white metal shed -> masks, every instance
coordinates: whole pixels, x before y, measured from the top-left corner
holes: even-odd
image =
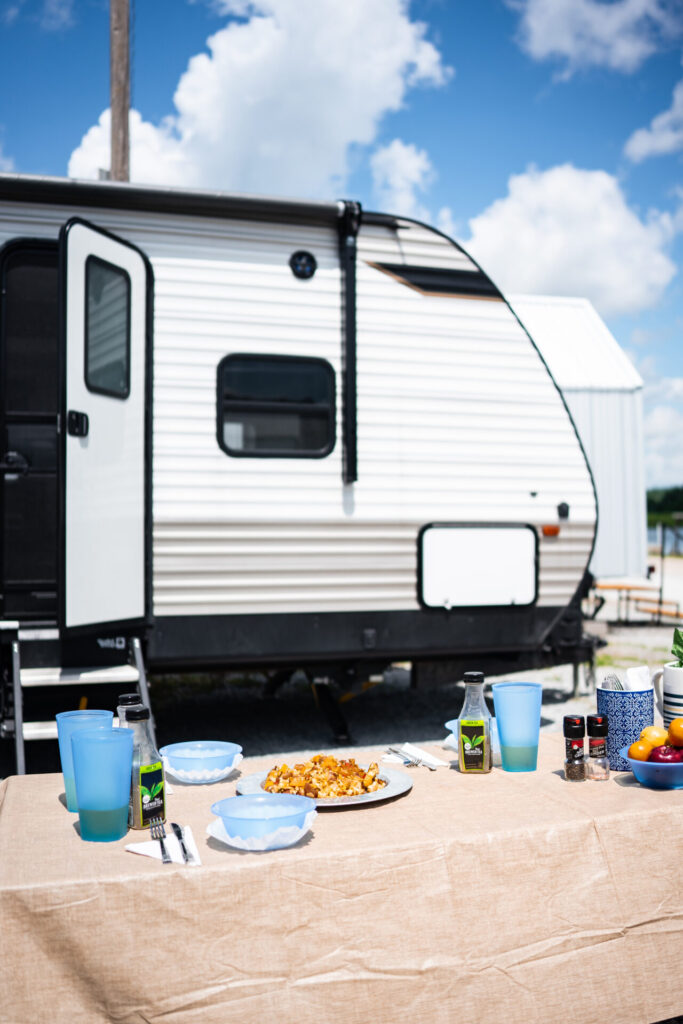
[[[531,336],[563,393],[577,428],[594,476],[598,499],[598,530],[589,570],[598,578],[646,575],[647,552],[642,395],[643,380],[589,300],[583,298],[515,295],[506,297]]]

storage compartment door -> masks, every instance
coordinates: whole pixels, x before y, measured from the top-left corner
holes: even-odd
[[[145,542],[146,538],[146,372],[148,269],[142,253],[134,247],[77,219],[66,223],[60,235],[60,268],[63,303],[63,401],[61,414],[63,502],[60,586],[60,626],[67,631],[117,626],[122,630],[136,627],[144,621],[146,610]]]
[[[527,524],[453,524],[443,523],[424,526],[419,539],[419,595],[422,605],[428,608],[461,608],[525,606],[535,603],[537,596],[538,564],[538,543],[536,531]]]

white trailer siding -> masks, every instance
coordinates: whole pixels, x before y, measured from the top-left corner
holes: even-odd
[[[417,610],[417,537],[421,526],[433,521],[557,523],[557,504],[567,502],[571,512],[558,537],[540,539],[539,605],[566,606],[581,579],[594,537],[595,505],[591,480],[570,419],[537,352],[504,301],[424,295],[370,265],[381,260],[476,270],[465,254],[437,234],[406,222],[395,232],[378,226],[360,229],[358,265],[358,482],[342,483],[341,406],[341,288],[336,231],[326,228],[91,208],[1,209],[0,242],[21,236],[56,238],[62,222],[77,214],[134,243],[150,257],[155,277],[153,492],[153,610],[155,617],[286,612]],[[217,366],[222,358],[232,352],[324,357],[337,375],[337,445],[325,459],[232,458],[217,446]],[[311,250],[319,266],[310,282],[295,279],[287,264],[296,249]]]
[[[590,569],[596,577],[645,576],[647,563],[646,498],[642,396],[643,380],[588,299],[539,296],[512,296],[510,302],[533,338],[562,390],[578,430],[594,476],[598,498],[598,529]]]

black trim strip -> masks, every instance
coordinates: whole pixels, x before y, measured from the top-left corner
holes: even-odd
[[[228,194],[142,186],[116,182],[91,182],[23,175],[0,175],[0,199],[40,204],[134,210],[156,213],[283,222],[336,227],[341,214],[341,205],[337,202],[331,203]]]
[[[536,607],[510,606],[502,615],[500,609],[385,611],[224,615],[180,615],[155,617],[146,652],[146,663],[151,670],[228,666],[308,665],[323,661],[344,664],[371,659],[381,662],[455,657],[476,655],[478,667],[487,658],[515,652],[537,652],[552,627],[565,611],[564,607]]]
[[[357,331],[356,276],[357,237],[362,215],[360,204],[346,201],[343,215],[339,225],[339,251],[342,291],[342,448],[343,480],[346,485],[358,480],[357,429]]]

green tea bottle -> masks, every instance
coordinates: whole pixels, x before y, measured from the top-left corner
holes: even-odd
[[[129,827],[136,829],[150,828],[150,819],[158,817],[165,821],[165,780],[162,760],[153,740],[149,726],[150,712],[148,707],[140,705],[126,710],[126,727],[133,730],[133,753],[131,791],[129,814]]]
[[[492,761],[491,753],[490,714],[484,700],[484,673],[476,671],[468,671],[463,676],[466,687],[465,700],[458,721],[458,746],[460,771],[467,773],[487,773],[491,771]]]

